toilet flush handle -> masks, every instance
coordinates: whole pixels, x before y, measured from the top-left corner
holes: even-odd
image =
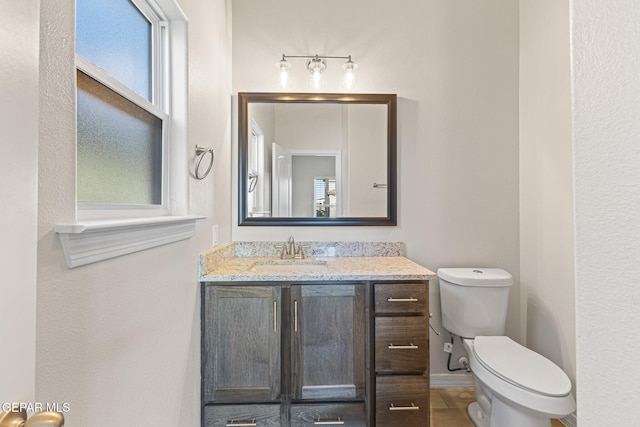
[[[429,326],[433,332],[437,335],[440,335],[440,331],[439,333],[430,323],[429,321]],[[432,318],[433,317],[433,313],[429,313],[429,318]]]

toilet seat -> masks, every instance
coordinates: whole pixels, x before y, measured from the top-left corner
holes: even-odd
[[[476,341],[480,338],[481,347],[486,338],[490,338],[484,343],[489,345],[484,347],[491,347],[492,338],[497,338],[499,343],[503,337],[476,337],[476,339],[464,339],[463,342],[469,356],[470,366],[474,375],[481,385],[490,392],[496,398],[510,403],[527,411],[533,411],[551,418],[562,418],[576,410],[576,403],[569,386],[569,390],[565,395],[553,396],[529,390],[536,387],[527,381],[520,379],[528,388],[523,387],[511,378],[505,378],[506,375],[497,373],[496,369],[488,368],[486,359],[492,358],[485,354],[485,360],[481,363],[475,349]],[[515,361],[514,364],[519,367],[518,371],[528,373],[535,372],[524,363]],[[495,351],[507,358],[515,359],[519,358],[510,351]],[[561,377],[567,377],[563,371]],[[493,363],[499,366],[499,361]],[[514,378],[520,378],[515,373]]]
[[[481,336],[475,338],[473,348],[474,354],[477,360],[483,367],[502,380],[527,391],[549,397],[560,397],[567,396],[571,391],[571,383],[566,374],[555,364],[541,355],[517,343],[505,336]]]

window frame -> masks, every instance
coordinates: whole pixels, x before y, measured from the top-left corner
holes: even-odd
[[[165,213],[152,209],[144,209],[141,204],[125,210],[120,206],[100,206],[93,209],[79,209],[76,199],[76,217],[74,222],[57,224],[55,230],[59,237],[68,268],[74,268],[194,237],[195,221],[206,219],[203,215],[190,215],[188,211],[189,161],[187,152],[188,138],[188,19],[175,0],[145,0],[153,3],[166,19],[166,28],[163,32],[163,50],[166,64],[162,67],[164,91],[162,104],[170,114],[165,131],[170,138],[167,148],[165,180],[168,186]],[[78,69],[77,63],[73,70],[74,80]],[[141,0],[133,0],[136,7]]]
[[[158,5],[151,0],[129,0],[151,24],[151,100],[147,99],[116,79],[100,67],[75,52],[75,62],[76,72],[80,71],[124,98],[161,120],[162,126],[162,153],[161,204],[94,203],[90,202],[76,202],[77,220],[97,220],[119,218],[131,218],[165,216],[173,214],[170,204],[172,198],[170,180],[171,165],[170,158],[172,145],[170,105],[171,75],[170,71],[171,61],[169,44],[171,39],[169,21]]]

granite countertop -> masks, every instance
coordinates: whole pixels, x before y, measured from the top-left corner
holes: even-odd
[[[310,256],[301,260],[280,260],[277,250],[271,249],[280,242],[235,242],[216,248],[201,255],[200,272],[200,282],[267,281],[306,281],[385,280],[433,280],[437,275],[428,269],[404,257],[404,245],[400,243],[350,242],[301,242],[306,246],[310,246],[308,252]],[[337,256],[314,256],[318,254],[325,255],[329,253]]]

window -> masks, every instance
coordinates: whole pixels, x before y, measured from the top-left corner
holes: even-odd
[[[270,203],[267,190],[265,188],[265,183],[268,182],[270,176],[267,172],[265,166],[264,140],[265,138],[264,133],[258,123],[252,119],[251,124],[248,154],[248,193],[248,211],[250,216],[261,217],[270,215]]]
[[[55,230],[59,234],[67,264],[71,268],[190,238],[194,235],[195,221],[205,217],[187,214],[188,163],[187,154],[187,19],[173,0],[76,0],[77,148],[77,214],[75,223],[57,225]]]
[[[336,217],[337,204],[336,200],[336,181],[335,177],[314,177],[314,217],[329,217],[333,218]]]
[[[167,91],[168,87],[168,21],[156,5],[143,0],[77,0],[76,7],[77,125],[77,196],[79,219],[160,215],[170,214],[169,205],[169,131],[170,121]]]

